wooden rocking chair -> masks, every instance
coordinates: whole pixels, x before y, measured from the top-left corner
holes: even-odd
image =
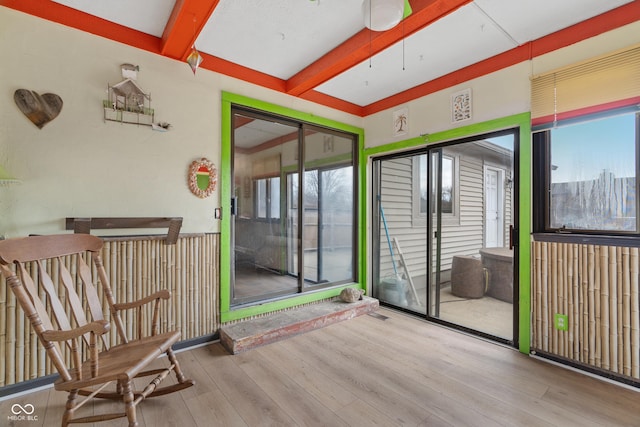
[[[99,237],[83,234],[37,236],[0,241],[0,270],[30,322],[60,376],[55,383],[55,389],[69,393],[65,411],[62,420],[63,427],[71,423],[88,423],[127,417],[130,427],[137,426],[136,407],[145,398],[168,394],[194,385],[194,381],[185,378],[171,347],[180,337],[179,330],[159,334],[158,317],[160,300],[167,300],[170,295],[168,291],[161,291],[135,302],[115,304],[100,254],[103,243]],[[124,412],[103,414],[74,418],[75,411],[93,398],[120,400],[124,403]],[[94,281],[98,281],[103,294],[106,299],[111,320],[114,324],[119,341],[117,345],[109,346],[108,339],[111,323],[104,318],[102,305]],[[134,340],[126,336],[123,321],[119,313],[124,310],[136,310],[137,336]],[[152,303],[153,316],[150,336],[143,336],[142,316],[148,303]],[[154,375],[153,380],[141,391],[133,390],[133,378]],[[165,353],[169,367],[163,369],[147,369],[148,365]],[[157,387],[173,370],[178,383],[163,387]],[[61,342],[69,350],[66,358],[61,350]],[[115,391],[105,390],[109,384],[115,384]],[[92,279],[91,258],[97,280]],[[80,402],[76,400],[79,394],[87,397]],[[39,295],[46,295],[47,307]],[[10,267],[11,263],[15,265],[15,274]],[[57,327],[52,326],[54,318]]]

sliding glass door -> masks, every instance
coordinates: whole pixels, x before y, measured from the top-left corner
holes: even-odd
[[[241,109],[234,109],[233,158],[234,187],[232,233],[232,304],[252,303],[303,292],[320,287],[355,281],[356,240],[354,191],[356,187],[355,162],[355,136],[332,130]]]
[[[514,182],[515,172],[514,153],[517,143],[517,133],[512,130],[466,139],[407,153],[379,158],[374,161],[374,189],[376,196],[376,223],[374,239],[374,293],[382,302],[423,315],[434,320],[510,343],[514,342],[515,310],[514,304],[517,294],[515,283],[514,247],[515,205]]]

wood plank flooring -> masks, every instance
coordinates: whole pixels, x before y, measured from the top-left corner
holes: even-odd
[[[624,388],[534,359],[510,349],[424,322],[401,313],[382,308],[373,315],[365,315],[238,355],[231,356],[217,343],[179,353],[178,357],[186,373],[197,381],[196,386],[176,394],[145,401],[138,406],[139,425],[148,427],[231,426],[491,426],[607,426],[640,426],[640,392]],[[67,394],[48,389],[0,401],[0,425],[30,426],[59,426]],[[7,418],[14,403],[33,404],[38,421],[8,422]],[[114,409],[114,404],[101,402],[88,407],[87,411],[96,413]],[[97,424],[97,426],[123,426],[127,423],[122,419]]]

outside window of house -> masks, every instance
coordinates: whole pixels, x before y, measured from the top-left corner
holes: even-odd
[[[426,225],[427,203],[429,192],[427,178],[427,164],[428,156],[425,154],[414,157],[414,168],[413,179],[415,191],[413,195],[414,215],[414,223]],[[441,203],[443,219],[452,218],[455,216],[456,208],[456,160],[454,156],[442,155],[442,194]]]
[[[548,195],[543,202],[545,212],[544,227],[545,231],[562,231],[620,233],[637,233],[639,229],[637,217],[638,210],[637,189],[639,146],[638,125],[638,113],[627,113],[574,122],[570,124],[551,128],[534,134],[534,147],[538,150],[543,150],[544,154],[536,157],[541,164],[536,166],[544,172],[544,194]]]
[[[280,218],[280,177],[274,177],[272,178],[255,179],[255,192],[256,214],[257,218]]]
[[[454,171],[454,160],[452,157],[444,156],[442,158],[442,185],[441,208],[442,214],[454,214],[454,181],[453,177]]]

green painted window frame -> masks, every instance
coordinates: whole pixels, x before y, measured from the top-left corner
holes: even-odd
[[[466,126],[379,146],[364,149],[364,157],[360,160],[370,164],[372,157],[413,149],[427,145],[464,138],[511,128],[519,128],[520,142],[516,155],[519,161],[519,172],[518,181],[519,199],[518,212],[519,218],[518,241],[519,247],[518,270],[519,292],[518,307],[519,311],[518,326],[518,350],[527,355],[530,351],[531,326],[530,321],[531,310],[530,277],[531,259],[530,261],[531,217],[532,213],[531,202],[532,193],[531,188],[532,182],[531,177],[532,153],[531,132],[531,114],[527,112],[506,117]]]
[[[307,123],[354,134],[357,138],[358,160],[355,166],[358,177],[357,199],[358,205],[357,229],[362,231],[367,217],[366,194],[366,163],[364,163],[364,130],[358,127],[275,104],[228,92],[223,91],[221,95],[221,164],[219,169],[220,205],[223,213],[221,221],[220,274],[220,287],[219,298],[221,323],[225,323],[267,313],[273,312],[337,296],[346,286],[355,286],[366,290],[367,276],[366,252],[368,235],[361,231],[358,235],[358,257],[356,266],[358,282],[312,291],[254,305],[231,307],[231,254],[230,250],[231,212],[232,132],[232,106],[241,106],[289,118]]]

